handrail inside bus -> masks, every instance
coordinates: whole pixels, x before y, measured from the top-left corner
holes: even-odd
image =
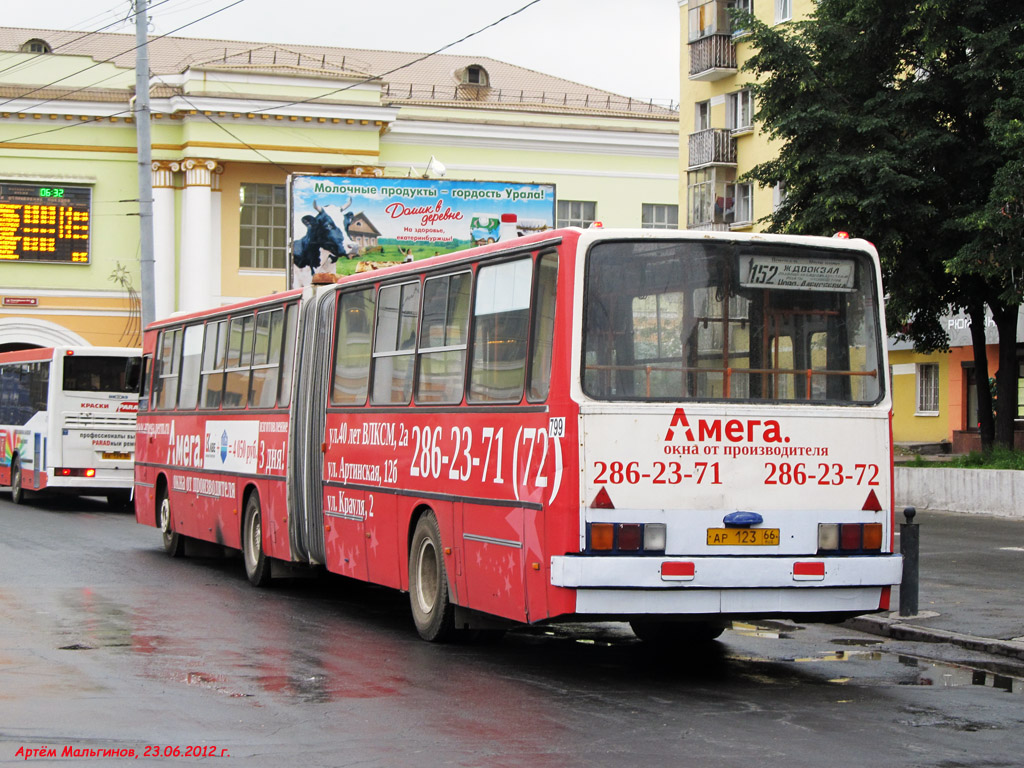
[[[729,385],[732,374],[790,375],[806,377],[806,400],[812,400],[811,383],[813,376],[878,377],[878,369],[862,371],[848,371],[821,369],[782,369],[778,368],[764,369],[729,367],[698,367],[662,366],[646,364],[640,365],[595,365],[586,366],[587,370],[616,372],[623,371],[644,371],[646,375],[645,396],[651,397],[651,373],[656,372],[667,372],[684,374],[699,373],[717,373],[725,375],[724,396],[729,397]]]

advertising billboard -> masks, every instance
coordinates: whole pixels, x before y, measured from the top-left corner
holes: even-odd
[[[294,175],[288,178],[292,268],[289,273],[289,288],[309,285],[316,273],[351,274],[361,267],[366,268],[442,254],[497,240],[502,214],[515,214],[520,235],[555,227],[555,185],[406,178],[395,179],[307,175]]]

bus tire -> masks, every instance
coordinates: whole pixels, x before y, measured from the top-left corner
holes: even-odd
[[[713,621],[675,622],[648,618],[630,620],[630,625],[635,635],[643,642],[660,647],[699,645],[709,643],[720,636],[726,627],[722,622]]]
[[[20,461],[19,457],[14,457],[12,461],[11,470],[11,499],[13,504],[19,505],[25,502],[25,492],[23,488]]]
[[[157,520],[161,530],[164,551],[173,558],[178,558],[184,556],[185,542],[185,537],[173,530],[173,521],[168,493],[166,489],[160,492],[157,503]]]
[[[258,494],[254,492],[249,496],[246,504],[243,521],[242,538],[243,559],[248,580],[253,586],[262,587],[270,583],[271,575],[271,563],[264,553],[262,546],[262,521],[261,508]]]
[[[411,542],[409,558],[409,592],[411,609],[416,630],[423,639],[429,642],[443,642],[453,639],[455,634],[454,607],[450,601],[446,569],[444,564],[440,533],[436,516],[431,512],[427,512],[418,521]]]

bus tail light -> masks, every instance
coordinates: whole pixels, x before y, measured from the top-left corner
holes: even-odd
[[[93,478],[96,474],[96,470],[93,468],[72,468],[62,467],[56,469],[55,474],[62,477],[82,477]]]
[[[843,551],[855,551],[861,549],[862,537],[862,526],[858,524],[842,524],[840,527],[840,549]]]
[[[609,551],[613,549],[614,543],[614,525],[609,523],[594,523],[589,526],[589,539],[588,548],[597,551]]]
[[[622,554],[664,553],[666,540],[666,525],[661,523],[591,523],[587,527],[587,551]]]
[[[863,548],[867,551],[880,551],[882,546],[883,528],[882,524],[877,523],[863,525]]]
[[[876,552],[880,552],[882,547],[883,527],[881,523],[828,523],[818,525],[818,553],[854,554]]]
[[[657,552],[664,552],[666,548],[666,528],[665,524],[648,524],[644,526],[644,549],[648,551]]]
[[[618,531],[618,541],[619,549],[623,551],[640,551],[642,543],[642,525],[638,524],[620,524]]]

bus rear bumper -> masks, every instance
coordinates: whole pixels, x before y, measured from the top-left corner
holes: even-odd
[[[112,473],[98,471],[96,477],[88,478],[69,476],[62,476],[55,474],[48,474],[46,488],[55,491],[64,491],[84,495],[101,495],[110,490],[124,490],[132,488],[134,479],[132,471]]]
[[[583,556],[552,557],[551,585],[576,590],[576,613],[600,615],[662,614],[736,614],[753,615],[869,612],[884,608],[888,600],[888,588],[901,582],[902,559],[900,555],[831,558],[801,557],[746,558],[599,557]]]

